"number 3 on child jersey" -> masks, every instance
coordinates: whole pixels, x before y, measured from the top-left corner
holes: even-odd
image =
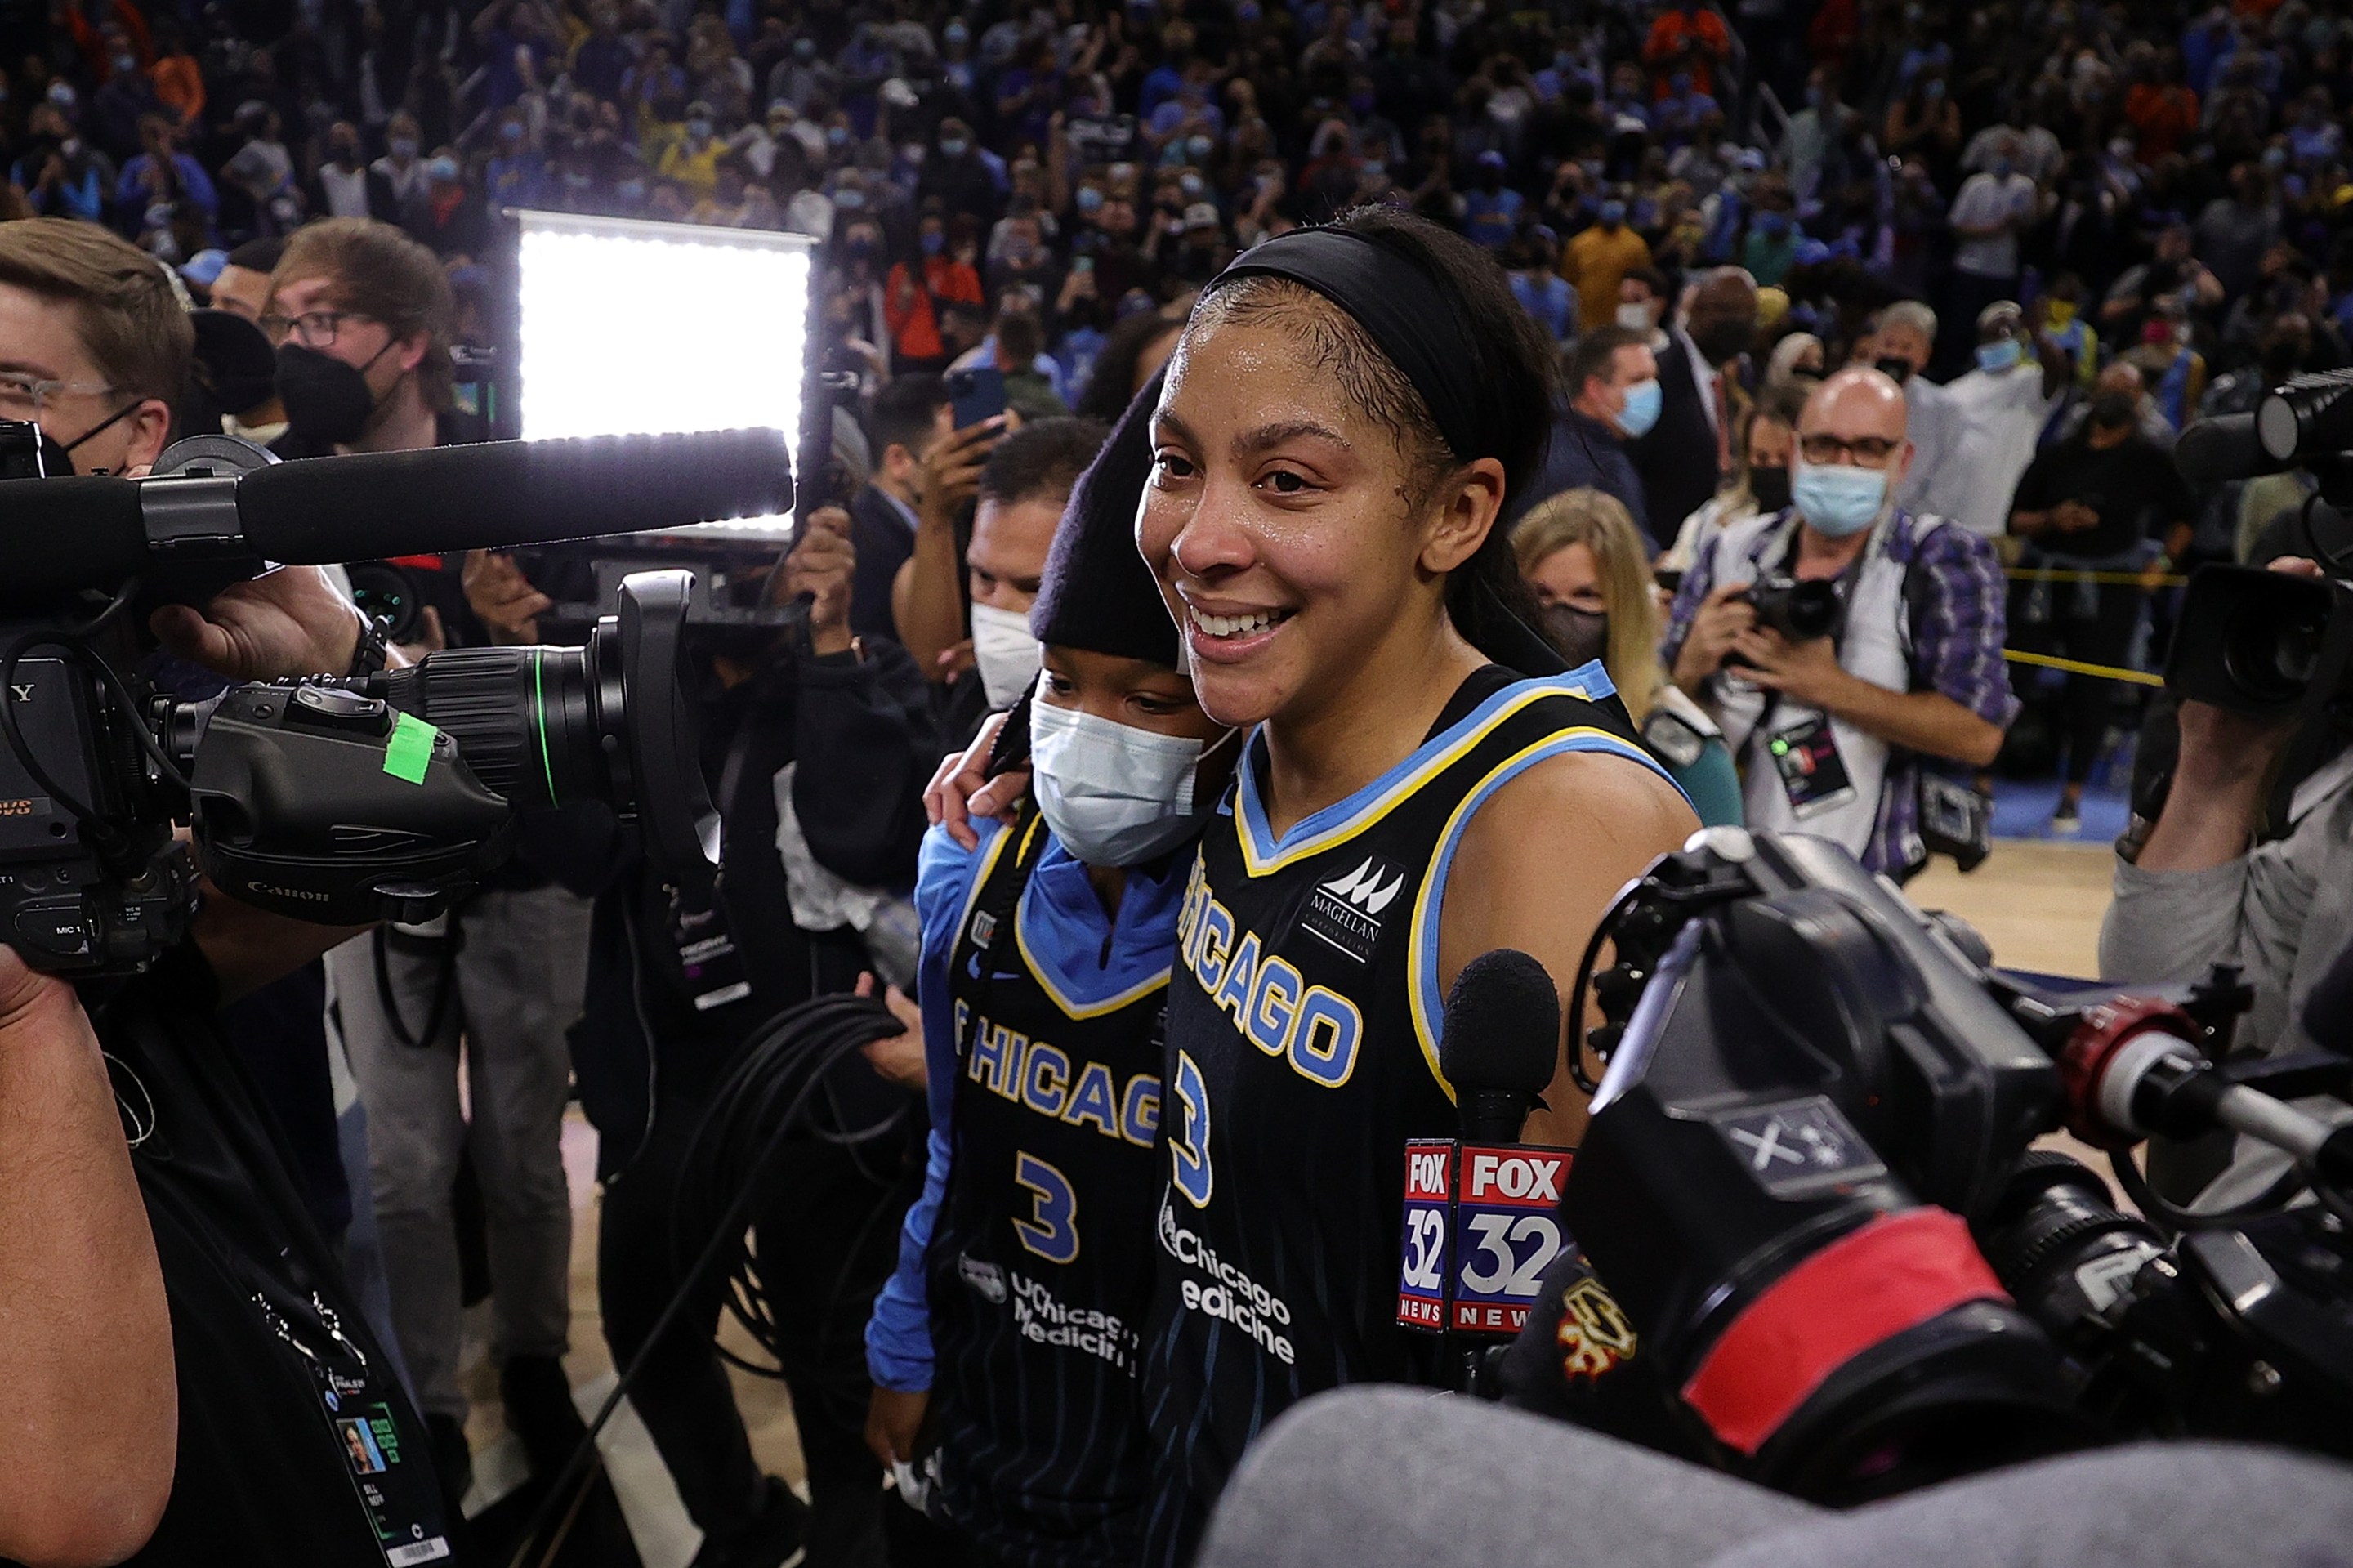
[[[1016,1182],[1034,1195],[1029,1218],[1014,1220],[1013,1225],[1021,1245],[1046,1261],[1064,1265],[1073,1262],[1080,1255],[1080,1239],[1075,1228],[1077,1202],[1067,1178],[1055,1166],[1027,1152],[1017,1151]]]
[[[1209,1157],[1211,1121],[1208,1093],[1198,1065],[1180,1050],[1172,1086],[1179,1112],[1178,1121],[1170,1137],[1174,1186],[1197,1208],[1207,1207],[1214,1186]]]

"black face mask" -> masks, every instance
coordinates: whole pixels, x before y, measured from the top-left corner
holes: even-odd
[[[304,440],[327,444],[348,444],[362,437],[376,402],[362,369],[296,342],[288,342],[278,347],[275,382],[291,433]]]
[[[1602,658],[1606,652],[1609,624],[1606,612],[1594,612],[1563,603],[1543,606],[1539,612],[1540,630],[1571,669]]]
[[[1701,331],[1691,334],[1694,345],[1710,365],[1721,365],[1746,352],[1756,340],[1755,321],[1736,319],[1713,322]]]
[[[1891,378],[1900,387],[1905,384],[1913,374],[1913,366],[1907,359],[1894,356],[1884,356],[1874,360],[1874,367]]]
[[[5,446],[0,446],[0,480],[70,477],[78,471],[67,448],[36,422],[16,425]]]
[[[1785,466],[1752,466],[1749,471],[1749,490],[1761,512],[1777,514],[1788,508],[1791,500],[1789,470]]]

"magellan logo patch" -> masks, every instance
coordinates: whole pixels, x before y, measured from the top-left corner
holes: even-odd
[[[1404,887],[1405,874],[1376,857],[1367,857],[1346,874],[1317,884],[1300,919],[1303,929],[1359,962],[1368,962],[1382,928],[1384,913],[1392,906]]]

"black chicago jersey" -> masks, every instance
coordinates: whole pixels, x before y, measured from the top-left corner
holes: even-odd
[[[1179,1563],[1190,1557],[1214,1499],[1250,1441],[1289,1404],[1323,1389],[1361,1381],[1416,1381],[1429,1346],[1394,1325],[1406,1140],[1455,1136],[1460,1123],[1440,1066],[1439,924],[1449,866],[1465,827],[1492,793],[1529,767],[1567,752],[1609,752],[1653,768],[1597,663],[1566,675],[1524,682],[1492,665],[1467,679],[1425,743],[1380,779],[1274,835],[1262,805],[1263,739],[1255,739],[1203,842],[1181,906],[1164,1069],[1168,1180],[1157,1213],[1158,1267],[1143,1374],[1155,1462],[1149,1561]]]
[[[1142,1321],[1150,1301],[1163,1018],[1168,988],[1167,943],[1183,863],[1130,873],[1117,923],[1131,931],[1159,925],[1159,941],[1123,946],[1153,956],[1148,967],[1109,969],[1113,944],[1084,871],[1033,817],[999,834],[981,872],[949,963],[956,1057],[951,1168],[925,1261],[934,1369],[932,1405],[939,1509],[997,1562],[1029,1568],[1132,1563],[1140,1557],[1148,1470],[1136,1383]]]

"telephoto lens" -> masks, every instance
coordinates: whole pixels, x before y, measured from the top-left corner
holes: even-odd
[[[680,694],[676,664],[692,582],[684,571],[634,575],[621,585],[617,614],[600,620],[585,648],[491,648],[437,652],[416,666],[362,678],[235,686],[214,705],[164,709],[157,716],[157,736],[188,768],[189,814],[200,863],[217,885],[244,900],[300,918],[332,924],[426,919],[470,890],[510,853],[518,811],[596,801],[634,825],[649,863],[674,884],[706,884],[715,867],[719,823],[702,777],[693,714]]]
[[[426,721],[451,736],[480,783],[519,808],[544,808],[593,800],[626,808],[630,791],[624,737],[627,714],[617,667],[618,648],[607,640],[593,639],[588,646],[467,648],[437,652],[412,667],[385,673],[380,694],[391,706]]]

